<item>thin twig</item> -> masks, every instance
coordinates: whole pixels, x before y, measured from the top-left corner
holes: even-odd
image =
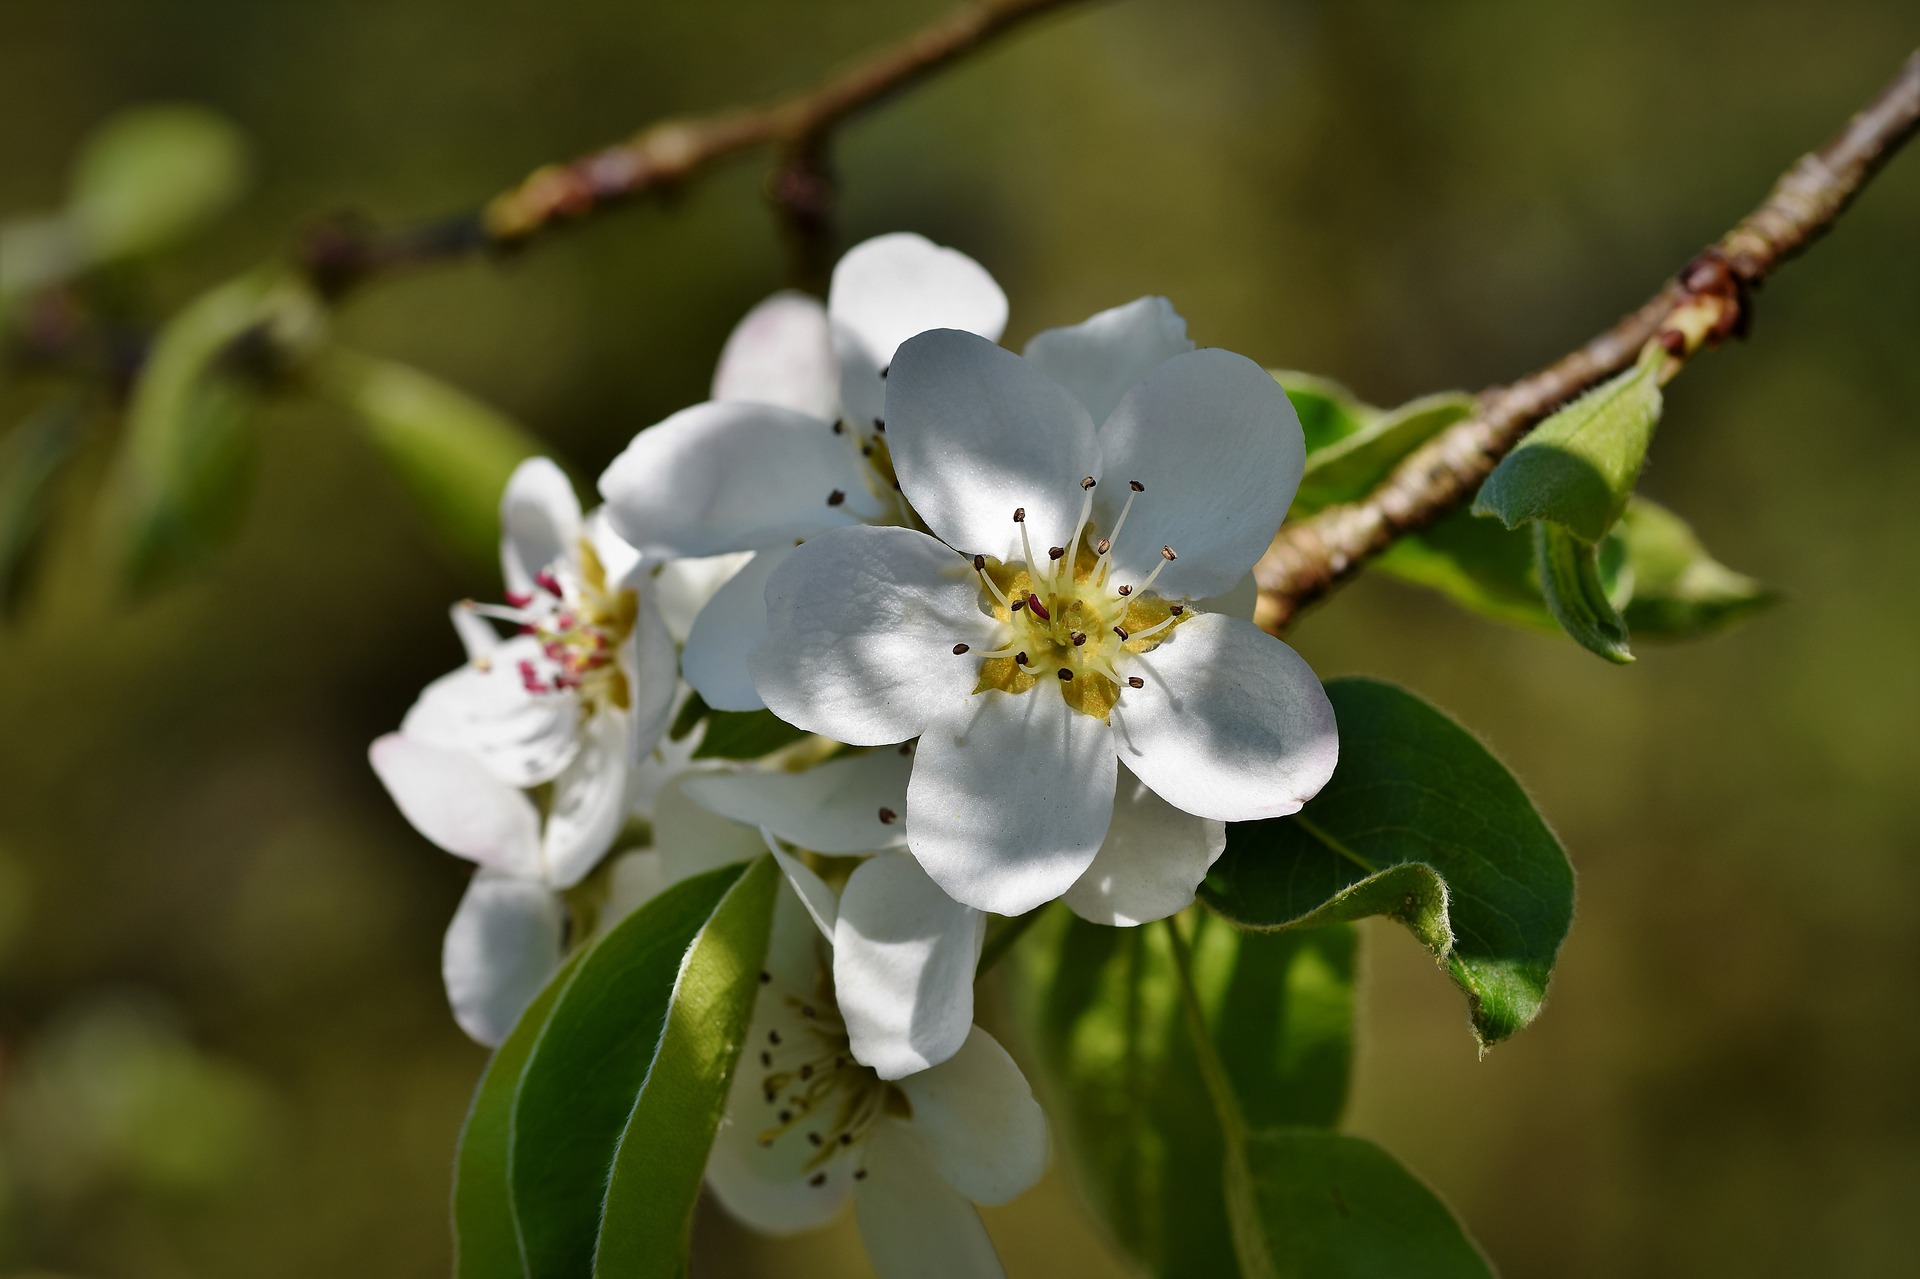
[[[630,139],[570,162],[544,166],[479,210],[414,230],[380,233],[350,222],[331,223],[309,239],[302,252],[303,265],[321,288],[334,296],[371,277],[523,243],[555,228],[643,196],[668,190],[716,162],[758,146],[781,149],[784,163],[771,193],[795,226],[797,204],[815,221],[797,229],[807,253],[824,253],[804,243],[822,238],[828,191],[787,192],[782,175],[800,174],[803,187],[825,176],[826,139],[841,123],[938,71],[1029,20],[1085,0],[973,0],[810,91],[771,104],[652,125]]]
[[[1278,635],[1309,605],[1349,579],[1399,538],[1427,527],[1468,502],[1501,459],[1552,410],[1627,366],[1646,342],[1663,332],[1677,309],[1709,298],[1719,303],[1714,339],[1744,330],[1751,290],[1828,229],[1870,178],[1920,126],[1920,52],[1916,52],[1886,89],[1822,150],[1803,157],[1777,182],[1763,203],[1645,304],[1586,345],[1516,383],[1482,391],[1476,415],[1448,429],[1406,457],[1373,492],[1355,502],[1334,506],[1284,527],[1254,572],[1262,593],[1257,621]]]

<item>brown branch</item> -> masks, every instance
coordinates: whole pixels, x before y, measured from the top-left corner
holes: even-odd
[[[1763,203],[1643,305],[1581,348],[1517,382],[1481,392],[1477,414],[1443,432],[1406,457],[1373,492],[1355,502],[1331,507],[1283,528],[1254,572],[1262,593],[1257,621],[1273,634],[1284,632],[1302,610],[1348,580],[1397,539],[1431,525],[1468,502],[1502,458],[1553,409],[1628,366],[1647,341],[1658,337],[1686,354],[1745,328],[1750,290],[1826,231],[1870,178],[1920,126],[1920,52],[1915,53],[1885,90],[1821,150],[1803,157],[1777,182]],[[1691,325],[1668,328],[1681,309],[1707,304],[1716,322],[1703,335]]]
[[[543,166],[478,211],[414,230],[379,234],[350,222],[333,222],[312,235],[302,251],[303,267],[324,291],[335,296],[370,277],[484,251],[518,245],[561,225],[675,186],[713,163],[759,146],[779,147],[783,158],[770,192],[799,241],[796,252],[819,257],[831,184],[824,164],[827,136],[844,121],[941,70],[1026,21],[1084,0],[973,0],[814,89],[765,106],[659,123],[620,143],[567,163]]]

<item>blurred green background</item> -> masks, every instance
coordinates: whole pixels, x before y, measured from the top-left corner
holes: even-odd
[[[1367,929],[1353,1128],[1384,1142],[1443,1192],[1508,1276],[1911,1274],[1911,1223],[1920,1217],[1920,502],[1920,154],[1887,172],[1830,238],[1766,289],[1752,340],[1707,358],[1674,385],[1645,490],[1689,517],[1719,557],[1784,589],[1784,605],[1724,637],[1611,669],[1565,640],[1499,629],[1407,587],[1366,579],[1302,625],[1295,641],[1322,673],[1372,672],[1414,687],[1482,734],[1529,785],[1581,871],[1579,913],[1542,1020],[1479,1062],[1455,993],[1407,936]],[[98,567],[88,511],[70,501],[49,558],[0,649],[0,1272],[131,1278],[444,1274],[449,1155],[482,1054],[445,1014],[437,951],[466,870],[412,835],[370,775],[363,750],[458,653],[443,607],[498,585],[454,566],[336,410],[293,402],[271,408],[251,515],[237,543],[184,586],[135,606]],[[1636,303],[1891,76],[1920,33],[1911,0],[1574,0],[1560,4],[1123,0],[1046,21],[844,134],[840,244],[901,227],[965,248],[1008,288],[1013,341],[1149,291],[1172,296],[1200,342],[1340,378],[1376,404],[1499,380],[1545,362]],[[224,232],[157,267],[148,283],[167,306],[286,247],[297,228],[344,208],[395,221],[447,212],[652,119],[787,91],[941,11],[941,2],[370,0],[75,0],[0,6],[0,218],[55,206],[77,141],[122,105],[188,99],[227,112],[252,137],[259,184]],[[345,341],[428,369],[504,408],[591,475],[638,429],[699,398],[730,323],[783,278],[759,164],[739,163],[670,202],[612,215],[504,263],[472,263],[367,288],[339,317]],[[1119,1274],[1059,1174],[990,1221],[1014,1276]],[[864,1274],[850,1226],[777,1249],[706,1215],[698,1274]]]

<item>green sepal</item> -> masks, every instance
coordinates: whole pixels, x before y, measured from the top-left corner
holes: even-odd
[[[1591,545],[1560,525],[1543,522],[1534,524],[1533,537],[1536,569],[1547,608],[1563,630],[1581,646],[1615,664],[1627,664],[1635,660],[1630,648],[1627,626],[1617,610],[1602,579],[1602,546]],[[1617,553],[1620,548],[1617,542],[1606,545]]]
[[[1296,816],[1228,825],[1228,847],[1201,887],[1201,897],[1210,908],[1243,928],[1284,930],[1377,913],[1399,920],[1432,952],[1467,997],[1472,1027],[1484,1047],[1499,1042],[1530,1023],[1542,1006],[1554,962],[1573,917],[1573,875],[1563,850],[1510,772],[1467,731],[1417,697],[1383,682],[1348,677],[1327,684],[1340,729],[1340,762],[1327,786]]]

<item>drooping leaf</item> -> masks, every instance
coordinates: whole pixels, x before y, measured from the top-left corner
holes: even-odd
[[[538,995],[491,1058],[479,1084],[460,1137],[455,1163],[452,1202],[456,1279],[526,1279],[514,1220],[509,1175],[509,1145],[514,1097],[525,1065],[558,997],[571,980],[586,952],[577,950]]]
[[[1329,379],[1297,371],[1275,370],[1272,375],[1285,391],[1302,424],[1308,457],[1362,430],[1380,415],[1380,410],[1362,402],[1344,386]]]
[[[776,893],[783,877],[771,857],[756,860],[720,904],[689,950],[673,991],[659,1045],[615,1151],[595,1260],[596,1275],[675,1279],[685,1273],[693,1212],[712,1141],[721,1117],[759,987]]]
[[[691,757],[697,759],[757,759],[806,736],[806,732],[781,720],[769,710],[746,712],[708,711],[706,718],[706,731]]]
[[[1626,623],[1619,615],[1603,579],[1601,561],[1602,547],[1589,544],[1557,524],[1542,522],[1534,524],[1533,536],[1537,570],[1547,608],[1566,633],[1586,649],[1617,665],[1633,662]],[[1608,544],[1619,559],[1619,542]]]
[[[401,482],[442,542],[476,567],[491,567],[499,557],[499,503],[508,479],[521,461],[544,451],[540,442],[493,408],[416,368],[335,348],[315,365],[315,383],[323,393],[352,412],[367,438]]]
[[[0,615],[11,614],[18,600],[50,512],[56,483],[74,456],[84,436],[86,406],[75,400],[62,400],[44,405],[0,440]]]
[[[1473,1027],[1484,1045],[1494,1044],[1527,1025],[1539,1011],[1559,947],[1572,920],[1573,876],[1564,852],[1512,775],[1471,734],[1413,695],[1379,681],[1349,678],[1327,683],[1340,728],[1340,762],[1327,787],[1296,816],[1228,826],[1228,848],[1201,888],[1207,905],[1244,928],[1285,929],[1378,913],[1400,919],[1429,948],[1467,995]]]
[[[1623,513],[1644,462],[1662,408],[1661,379],[1668,357],[1656,346],[1637,364],[1578,398],[1542,422],[1511,451],[1482,485],[1473,507],[1475,514],[1497,517],[1510,530],[1533,520],[1558,524],[1589,543],[1597,544]]]
[[[1615,531],[1623,542],[1631,577],[1631,595],[1622,613],[1625,623],[1635,636],[1658,639],[1686,639],[1707,634],[1746,618],[1776,602],[1778,594],[1761,583],[1727,567],[1712,557],[1686,522],[1672,512],[1646,498],[1635,497]]]
[[[512,1202],[528,1279],[591,1276],[603,1198],[622,1134],[660,1044],[683,961],[730,893],[740,885],[746,867],[734,864],[684,881],[653,898],[594,944],[559,995],[523,1070],[513,1103],[509,1159]]]
[[[1373,489],[1401,459],[1445,428],[1472,415],[1476,403],[1471,395],[1450,392],[1422,397],[1376,417],[1365,425],[1309,455],[1293,508],[1296,514],[1310,512],[1332,504],[1355,500]]]
[[[1106,1231],[1151,1273],[1169,1279],[1218,1279],[1238,1273],[1223,1198],[1223,1143],[1187,1032],[1166,931],[1157,927],[1122,929],[1091,925],[1057,909],[1040,919],[1009,955],[1018,972],[1012,988],[1026,1041],[1034,1048],[1056,1133],[1062,1137],[1080,1182]],[[1250,1121],[1261,1126],[1334,1124],[1344,1106],[1351,1051],[1354,934],[1345,926],[1269,934],[1239,932],[1202,914],[1194,922],[1195,983],[1215,1032],[1215,1043]]]
[[[1245,1150],[1252,1194],[1273,1262],[1272,1273],[1284,1279],[1492,1279],[1493,1269],[1450,1211],[1431,1190],[1387,1152],[1363,1138],[1311,1128],[1293,1128],[1251,1133]]]
[[[1433,525],[1395,543],[1373,563],[1377,569],[1402,580],[1440,591],[1469,610],[1503,621],[1547,631],[1558,629],[1542,598],[1536,576],[1532,540],[1528,531],[1509,531],[1495,521],[1480,519],[1465,511],[1457,511]]]
[[[67,211],[90,261],[105,262],[141,255],[179,243],[206,228],[236,203],[246,184],[247,161],[245,139],[231,122],[206,108],[188,105],[138,107],[113,116],[90,137],[76,161]]]

